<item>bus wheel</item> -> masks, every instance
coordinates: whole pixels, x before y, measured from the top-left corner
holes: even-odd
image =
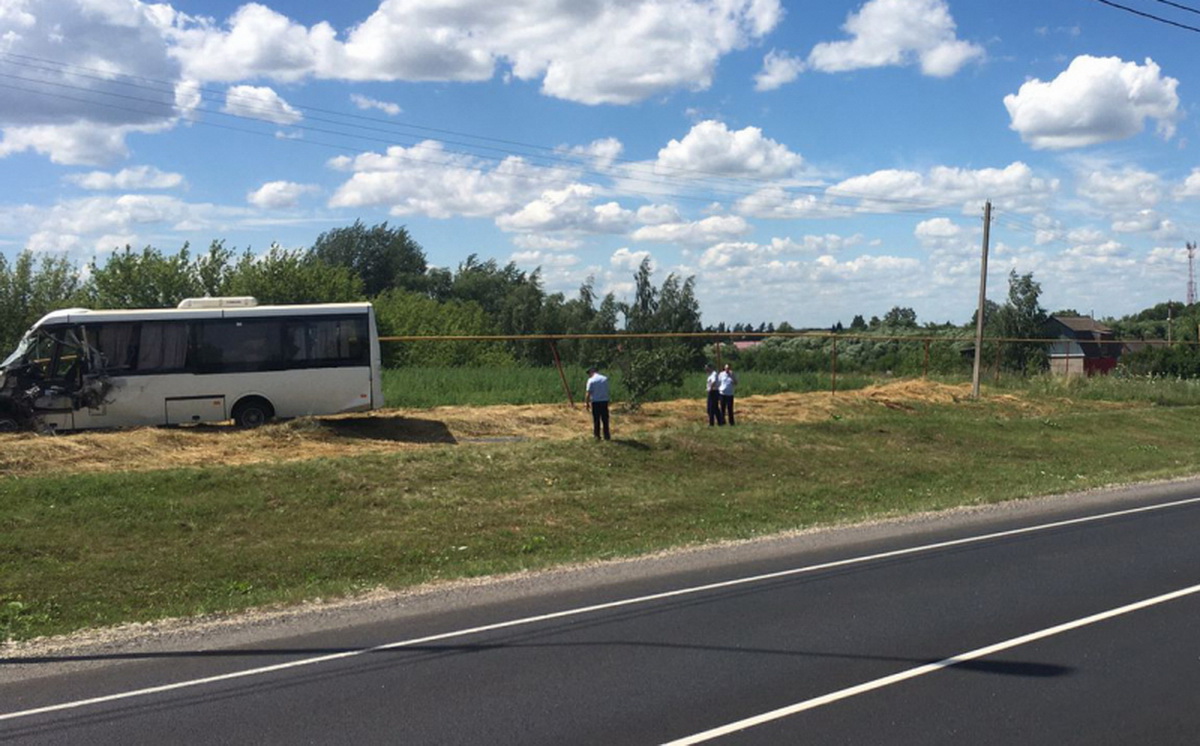
[[[252,397],[239,402],[234,408],[232,416],[236,425],[241,428],[248,429],[260,427],[274,416],[274,411],[270,403],[264,399],[256,397]]]

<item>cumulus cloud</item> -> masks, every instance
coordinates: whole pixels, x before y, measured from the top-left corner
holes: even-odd
[[[982,58],[984,54],[982,47],[958,39],[955,24],[945,0],[870,0],[856,12],[849,15],[843,28],[852,38],[848,40],[822,43],[815,46],[808,57],[809,67],[825,72],[842,72],[868,68],[907,65],[918,62],[924,74],[936,77],[952,76],[967,63]]]
[[[368,153],[353,157],[337,157],[328,163],[333,169],[352,173],[351,177],[337,189],[330,201],[331,207],[387,207],[394,216],[421,214],[436,218],[465,217],[490,217],[520,209],[549,190],[562,189],[571,183],[575,174],[564,168],[546,169],[533,166],[519,157],[508,157],[497,165],[468,155],[447,152],[439,141],[425,141],[409,148],[395,146],[382,153]]]
[[[577,249],[583,244],[579,238],[569,238],[553,237],[535,233],[522,233],[514,236],[512,241],[515,246],[526,251],[567,251]]]
[[[837,252],[861,243],[863,237],[859,234],[848,237],[829,234],[821,236],[808,235],[797,241],[790,238],[774,238],[767,244],[748,242],[726,241],[715,244],[704,251],[699,262],[701,268],[706,270],[754,266],[773,263],[788,257],[817,254],[827,257],[830,253]]]
[[[634,221],[635,213],[619,206],[615,201],[593,206],[594,189],[587,185],[573,184],[564,189],[546,191],[536,200],[529,203],[513,214],[500,216],[495,222],[501,229],[511,231],[537,231],[548,232],[563,231],[579,233],[621,233]]]
[[[1022,85],[1018,92],[1004,97],[1004,103],[1012,120],[1010,126],[1026,142],[1036,149],[1062,149],[1079,147],[1129,138],[1141,132],[1148,118],[1157,121],[1157,133],[1164,138],[1172,137],[1181,114],[1176,79],[1164,76],[1159,66],[1148,58],[1142,66],[1113,57],[1099,58],[1085,55],[1075,58],[1064,72],[1052,81],[1031,80]]]
[[[391,116],[397,116],[403,112],[402,108],[397,104],[371,98],[358,94],[352,94],[350,97],[353,104],[360,110],[379,110]]]
[[[170,125],[177,116],[173,91],[146,89],[139,92],[139,105],[97,106],[95,102],[122,104],[129,91],[123,76],[174,79],[180,66],[168,56],[163,34],[171,15],[163,6],[83,0],[27,0],[4,3],[0,18],[0,37],[8,54],[54,62],[29,65],[10,63],[9,71],[20,78],[16,85],[0,89],[0,127],[4,131],[0,157],[28,150],[47,155],[56,163],[71,165],[102,165],[128,155],[125,137],[134,132],[156,132]],[[64,90],[67,85],[72,95],[46,96],[45,91]]]
[[[139,166],[124,169],[115,173],[96,171],[84,174],[72,174],[67,176],[66,180],[85,189],[98,191],[115,190],[172,189],[182,186],[185,180],[181,174],[164,172],[151,166]]]
[[[688,245],[701,245],[746,234],[751,231],[751,226],[741,216],[713,216],[694,222],[666,223],[643,226],[632,233],[632,240],[644,242],[674,243]]]
[[[828,195],[860,200],[860,210],[886,212],[911,208],[915,204],[928,205],[962,204],[965,210],[976,210],[988,199],[1005,209],[1031,211],[1039,207],[1059,189],[1058,180],[1038,178],[1029,166],[1019,161],[1001,169],[991,168],[975,170],[938,166],[925,173],[901,170],[883,170],[845,180],[829,189]]]
[[[577,265],[580,261],[578,257],[571,254],[551,253],[533,250],[529,251],[514,252],[509,259],[519,265],[535,267],[568,268]]]
[[[290,105],[271,88],[258,86],[238,85],[230,88],[227,93],[223,112],[236,116],[262,120],[284,125],[295,124],[303,119],[302,113]]]
[[[127,135],[138,132],[149,133],[161,131],[163,124],[143,125],[105,126],[85,121],[78,121],[70,124],[23,127],[5,127],[0,142],[0,158],[20,152],[31,151],[48,156],[53,163],[64,165],[103,166],[130,155],[125,139]]]
[[[1200,168],[1195,168],[1183,183],[1176,190],[1175,194],[1178,199],[1187,199],[1200,197]]]
[[[100,195],[65,201],[49,207],[19,211],[24,227],[30,233],[25,245],[32,250],[102,250],[109,250],[127,243],[136,243],[141,231],[160,233],[165,230],[210,230],[221,224],[245,216],[247,211],[202,203],[189,203],[172,196],[160,195],[128,194],[117,196]],[[9,223],[4,210],[0,212],[0,226]]]
[[[805,64],[803,60],[787,53],[772,49],[764,58],[763,67],[755,77],[755,91],[761,91],[774,90],[795,80],[805,69]]]
[[[710,175],[764,178],[779,178],[791,175],[802,165],[802,158],[783,145],[763,135],[761,129],[752,126],[732,132],[723,122],[707,120],[695,125],[681,141],[673,139],[659,151],[655,166],[658,173],[675,177],[689,177],[700,178]]]
[[[614,269],[634,271],[637,270],[642,261],[651,256],[650,251],[632,251],[627,248],[620,248],[613,253],[610,259],[610,264]]]
[[[320,193],[320,188],[314,185],[308,185],[287,181],[272,181],[251,192],[247,196],[247,201],[257,207],[267,209],[277,209],[295,207],[305,195]]]
[[[1077,188],[1079,194],[1108,211],[1125,211],[1156,207],[1163,198],[1164,187],[1159,177],[1155,174],[1135,168],[1128,168],[1119,171],[1107,170],[1090,170],[1081,175],[1081,180]]]
[[[425,3],[414,0],[384,0],[374,12],[342,38],[324,21],[309,28],[255,2],[243,6],[221,26],[205,19],[182,17],[172,26],[173,52],[189,76],[202,80],[229,81],[258,77],[288,81],[310,76],[332,79],[390,81],[480,81],[492,78],[502,64],[519,80],[540,80],[544,94],[587,104],[627,104],[674,89],[702,90],[708,87],[721,56],[759,40],[776,27],[783,12],[778,0],[604,0],[583,4],[546,4],[540,0],[495,3],[491,0],[461,0],[455,3]]]

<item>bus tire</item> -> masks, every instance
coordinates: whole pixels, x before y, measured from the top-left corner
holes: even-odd
[[[245,429],[251,429],[259,427],[265,424],[274,417],[274,409],[268,401],[260,397],[249,397],[238,402],[234,408],[232,414],[233,419],[237,427]]]

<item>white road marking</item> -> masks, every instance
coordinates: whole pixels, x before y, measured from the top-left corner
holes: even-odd
[[[980,658],[1140,610],[1171,601],[1200,592],[1200,585],[1196,585],[1061,624],[914,668],[817,697],[669,742],[663,746],[688,746],[698,744],[869,692],[900,683],[962,663]]]
[[[231,681],[397,649],[566,618],[783,578],[1003,538],[1028,534],[1069,526],[1200,503],[1200,497],[1181,500],[981,535],[923,545],[685,588],[521,618],[363,648],[211,676],[0,714],[0,722],[175,691],[215,683]]]

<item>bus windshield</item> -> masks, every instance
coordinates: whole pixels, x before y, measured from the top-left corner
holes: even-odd
[[[0,365],[0,370],[6,370],[19,361],[26,355],[33,342],[34,334],[28,334],[22,338],[17,347]]]

